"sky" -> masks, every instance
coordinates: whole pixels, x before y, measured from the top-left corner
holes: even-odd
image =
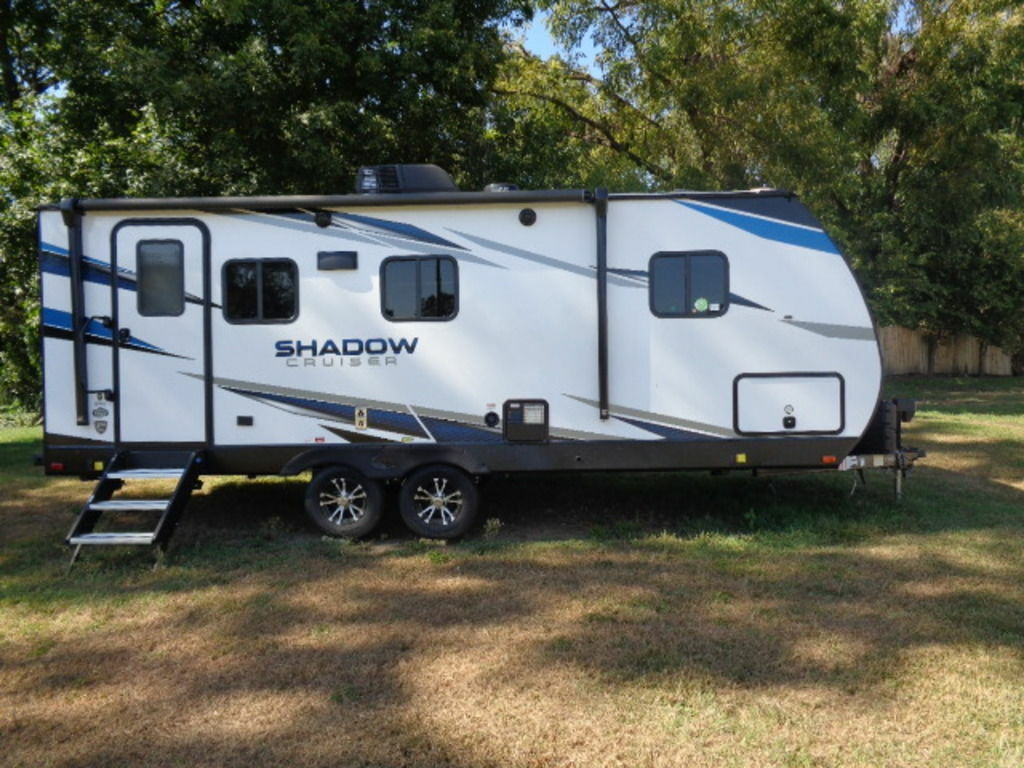
[[[547,58],[557,53],[565,55],[566,51],[554,41],[548,30],[546,22],[549,15],[542,12],[537,12],[533,21],[526,26],[523,33],[524,44],[527,50],[542,58]],[[596,71],[595,57],[597,50],[587,37],[580,49],[574,52],[582,54],[586,67],[592,71]]]

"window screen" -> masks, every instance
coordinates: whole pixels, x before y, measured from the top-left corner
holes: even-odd
[[[143,316],[180,316],[184,311],[185,302],[184,281],[184,261],[183,246],[181,241],[142,241],[137,244],[137,305],[138,313]]]
[[[223,271],[224,315],[229,322],[240,323],[270,323],[289,322],[298,315],[297,267],[293,261],[285,259],[273,260],[234,260],[226,263]]]
[[[456,261],[449,257],[431,257],[402,257],[387,259],[381,265],[381,280],[382,312],[387,319],[395,321],[420,320],[451,320],[458,312],[458,273]]]
[[[725,313],[728,303],[728,263],[724,254],[717,251],[696,251],[692,252],[654,254],[650,262],[650,305],[652,313],[660,317],[713,317]]]

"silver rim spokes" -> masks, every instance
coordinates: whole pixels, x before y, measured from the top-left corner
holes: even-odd
[[[321,491],[319,498],[320,508],[331,524],[340,525],[348,519],[354,522],[362,518],[366,512],[367,496],[366,492],[362,485],[357,482],[350,491],[346,478],[332,478],[329,484],[333,487],[333,491]]]
[[[449,479],[444,477],[433,477],[433,489],[418,485],[412,499],[420,509],[417,514],[422,521],[428,524],[439,524],[443,526],[451,525],[458,516],[464,503],[462,491],[456,489],[449,492]]]

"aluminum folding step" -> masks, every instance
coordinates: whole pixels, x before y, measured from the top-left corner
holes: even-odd
[[[198,479],[205,465],[203,452],[186,453],[181,451],[127,450],[115,455],[97,485],[92,495],[83,507],[65,540],[74,549],[68,569],[72,567],[83,546],[100,545],[127,545],[156,546],[160,557],[192,492],[198,485]],[[95,532],[94,528],[105,513],[158,513],[159,517],[152,531],[125,531]],[[159,480],[174,480],[174,488],[166,499],[112,499],[113,495],[126,483],[135,480]]]
[[[97,511],[129,512],[134,511],[141,511],[162,512],[166,510],[171,500],[169,499],[147,500],[138,499],[134,500],[129,499],[121,500],[94,501],[88,505],[89,509]]]
[[[107,532],[105,533],[88,533],[70,537],[68,543],[75,546],[88,545],[152,545],[155,539],[155,532]]]
[[[183,468],[138,468],[113,471],[106,474],[107,478],[120,480],[137,479],[141,480],[154,479],[179,479],[184,472]]]

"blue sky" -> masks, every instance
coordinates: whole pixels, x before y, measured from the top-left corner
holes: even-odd
[[[554,41],[547,28],[547,13],[537,12],[532,22],[528,24],[520,34],[523,38],[526,49],[531,52],[543,58],[547,58],[557,53],[565,55],[566,51]],[[582,48],[573,52],[582,54],[586,64],[591,71],[595,70],[594,59],[597,52],[589,38],[585,38]]]

